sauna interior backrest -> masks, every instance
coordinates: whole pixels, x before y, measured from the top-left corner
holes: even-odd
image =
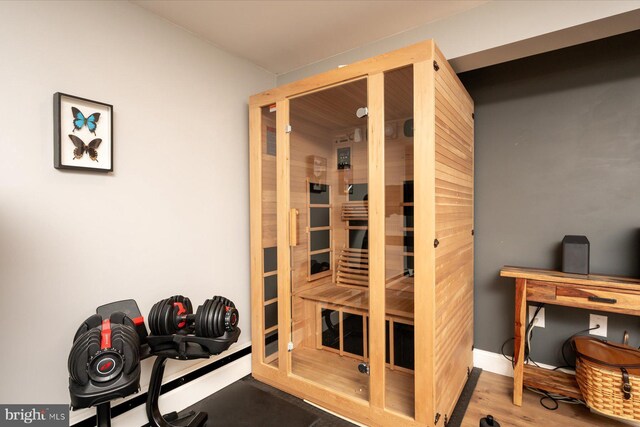
[[[337,269],[336,280],[337,284],[348,286],[364,287],[368,287],[369,281],[369,255],[367,249],[345,248],[341,252],[337,264]]]
[[[350,201],[344,203],[342,208],[341,217],[343,221],[349,221],[353,220],[358,221],[368,221],[368,201]]]

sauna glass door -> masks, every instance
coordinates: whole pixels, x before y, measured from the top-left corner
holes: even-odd
[[[277,234],[278,230],[276,211],[277,207],[276,156],[277,152],[276,135],[276,110],[274,106],[265,106],[260,109],[260,159],[261,181],[261,252],[263,268],[261,272],[262,298],[260,302],[263,310],[263,318],[260,355],[262,353],[262,362],[276,368],[279,367],[278,349],[279,345],[278,322],[279,313],[278,292]]]
[[[367,80],[363,79],[289,99],[290,179],[291,311],[293,349],[291,353],[292,374],[302,377],[328,389],[367,401],[369,397],[368,354],[369,231],[368,226],[368,153]]]
[[[415,375],[415,339],[414,324],[414,280],[416,268],[423,268],[414,264],[414,128],[413,65],[384,72],[385,186],[385,328],[386,336],[385,407],[412,418],[415,416],[415,395],[414,391]]]

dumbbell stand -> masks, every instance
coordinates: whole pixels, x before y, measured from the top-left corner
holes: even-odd
[[[150,427],[174,427],[162,415],[159,408],[159,399],[166,362],[168,359],[187,360],[202,358],[208,358],[212,355],[219,354],[227,350],[231,344],[237,341],[241,332],[238,327],[232,332],[228,332],[218,338],[207,338],[181,334],[162,336],[149,336],[148,340],[151,350],[151,354],[157,356],[152,369],[146,407]],[[208,414],[200,411],[189,423],[187,427],[203,427],[208,418]]]
[[[146,410],[151,427],[174,427],[170,423],[165,420],[160,411],[159,406],[159,398],[161,390],[162,380],[168,356],[158,356],[154,364],[152,371],[148,393],[148,397],[146,405]],[[205,412],[198,412],[186,427],[202,427],[206,422],[208,418],[208,414]]]
[[[96,406],[96,420],[97,418],[96,427],[111,427],[111,411],[110,402],[106,402]]]

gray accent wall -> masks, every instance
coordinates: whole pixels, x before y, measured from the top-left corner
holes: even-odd
[[[504,341],[513,336],[514,280],[499,278],[499,270],[504,265],[557,269],[561,267],[561,239],[568,234],[586,235],[591,243],[591,272],[640,277],[640,30],[610,38],[465,73],[459,75],[475,102],[475,222],[475,347],[492,352],[499,352]],[[560,346],[569,336],[588,327],[589,311],[553,306],[546,306],[546,329],[535,328],[532,355],[539,362],[561,365]],[[631,333],[631,344],[640,345],[640,318],[609,314],[608,339],[619,341],[625,328]]]

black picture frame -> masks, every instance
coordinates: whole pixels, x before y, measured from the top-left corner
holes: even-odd
[[[114,135],[113,130],[113,105],[56,91],[53,97],[54,135],[54,165],[55,169],[72,170],[79,170],[99,172],[113,172]],[[65,106],[72,105],[79,106],[89,115],[97,111],[101,112],[95,131],[91,133],[86,125],[78,129],[74,127],[72,114],[67,111],[63,111],[63,102]],[[73,142],[66,137],[69,135],[75,135],[87,144],[93,139],[98,138],[102,139],[95,162],[96,166],[89,160],[89,155],[85,153],[78,162],[72,153],[75,147]],[[69,159],[70,155],[73,159]]]

